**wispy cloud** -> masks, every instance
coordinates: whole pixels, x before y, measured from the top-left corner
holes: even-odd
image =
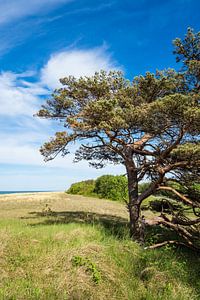
[[[73,2],[75,0],[29,0],[28,2],[25,0],[0,0],[0,34],[1,38],[0,51],[0,56],[2,56],[6,53],[20,45],[26,42],[29,37],[35,32],[37,32],[37,37],[41,34],[44,24],[51,22],[55,20],[61,16],[53,15],[55,16],[50,16],[49,13],[63,5]]]
[[[99,12],[112,8],[116,3],[116,1],[108,1],[98,4],[96,2],[94,6],[85,6],[81,8],[72,10],[65,13],[64,16],[74,15],[81,14],[89,14]]]
[[[0,91],[1,89],[0,98],[0,115],[14,116],[19,115],[27,115],[31,116],[36,108],[39,96],[47,94],[47,90],[43,87],[42,87],[40,83],[33,83],[29,81],[27,77],[29,74],[24,73],[22,74],[16,74],[12,72],[2,72],[0,75]]]
[[[59,79],[67,76],[72,75],[76,77],[85,76],[89,76],[93,75],[96,71],[100,71],[101,69],[105,70],[118,69],[123,69],[113,59],[107,50],[105,46],[92,49],[73,49],[53,54],[50,58],[46,65],[42,68],[41,73],[41,82],[46,85],[50,88],[54,88],[58,87],[59,83]]]
[[[4,0],[0,0],[0,24],[4,24],[15,21],[22,18],[30,16],[34,16],[39,14],[43,14],[43,15],[48,12],[53,8],[60,5],[61,4],[67,3],[73,1],[71,0],[29,0],[27,4],[27,0],[17,0],[19,1],[13,0],[6,1]]]
[[[97,71],[103,70],[120,69],[122,68],[112,59],[112,57],[105,47],[103,46],[98,48],[88,49],[72,49],[53,54],[38,74],[32,72],[16,73],[9,71],[0,73],[0,107],[1,105],[0,115],[5,116],[27,116],[32,117],[32,115],[38,108],[40,101],[40,97],[49,94],[49,89],[51,90],[59,86],[59,79],[71,75],[76,77],[85,76],[92,76]],[[38,77],[38,80],[33,80],[33,77]]]

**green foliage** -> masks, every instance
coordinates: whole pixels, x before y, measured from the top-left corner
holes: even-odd
[[[84,181],[78,182],[71,185],[69,189],[68,188],[67,193],[71,194],[75,194],[87,196],[91,196],[94,195],[95,181],[93,180],[86,180]]]
[[[87,196],[95,196],[101,198],[109,199],[115,201],[123,201],[128,198],[127,178],[125,176],[121,175],[104,175],[94,180],[88,180],[72,184],[71,186],[67,191],[67,193],[72,194],[77,194]]]
[[[95,284],[99,284],[100,280],[101,280],[101,276],[100,272],[97,268],[96,264],[92,262],[89,258],[80,256],[73,256],[71,262],[72,260],[72,265],[78,267],[84,266],[86,268],[86,272],[90,272],[92,275],[92,280],[93,280]]]
[[[184,75],[190,86],[189,88],[193,90],[194,92],[198,92],[199,90],[200,76],[200,50],[199,52],[200,46],[200,32],[195,33],[193,29],[192,28],[188,28],[187,32],[184,38],[185,39],[176,38],[173,43],[175,47],[174,52],[175,53],[177,62],[181,62],[183,67],[183,71]]]
[[[123,201],[128,198],[127,178],[125,176],[121,175],[115,175],[117,176],[109,175],[104,175],[100,177],[95,181],[95,187],[94,192],[101,198],[111,199],[115,201]]]
[[[109,199],[115,201],[123,201],[128,199],[128,184],[127,177],[122,175],[103,175],[94,180],[87,180],[75,183],[73,183],[67,191],[67,193],[72,194],[87,196],[93,196],[101,198]],[[146,182],[139,184],[139,193],[143,192],[149,187],[150,183]],[[160,191],[160,194],[165,194],[165,191]],[[170,192],[166,192],[166,194],[169,193]]]
[[[128,184],[126,176],[120,175],[103,175],[94,180],[87,180],[75,183],[74,182],[66,192],[70,194],[88,196],[109,199],[115,201],[119,201],[123,202],[123,201],[128,199],[128,191],[127,184]],[[172,206],[175,210],[183,207],[180,202],[178,197],[173,192],[165,190],[160,190],[155,193],[155,199],[148,202],[148,207],[153,210],[157,211],[161,211],[162,206],[167,209],[168,205],[164,202],[166,202],[165,198],[173,202]],[[168,186],[173,188],[181,193],[186,193],[185,188],[178,183],[169,180]],[[145,182],[140,184],[138,189],[140,194],[146,191],[150,187],[150,182]],[[193,190],[200,192],[200,184],[193,184]],[[179,202],[177,203],[171,200],[176,200]]]
[[[171,200],[168,200],[160,198],[156,198],[156,199],[149,201],[149,209],[154,210],[152,211],[162,212],[166,212],[171,213],[171,211],[178,211],[184,208],[183,207],[181,204],[177,204],[177,202],[170,199]]]
[[[142,193],[149,188],[150,184],[149,182],[145,182],[140,184],[139,185],[138,189],[140,194]]]

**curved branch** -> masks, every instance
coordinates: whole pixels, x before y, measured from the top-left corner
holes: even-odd
[[[158,190],[165,190],[170,191],[176,195],[181,199],[183,203],[189,205],[193,207],[194,205],[194,203],[186,197],[180,193],[176,190],[171,187],[163,186],[161,186],[156,189]]]

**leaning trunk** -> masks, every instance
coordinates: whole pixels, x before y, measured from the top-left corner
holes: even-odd
[[[127,171],[128,183],[129,198],[128,207],[130,222],[130,234],[131,238],[139,242],[139,243],[143,243],[144,241],[144,234],[143,234],[141,218],[140,213],[140,203],[138,200],[138,188],[137,171],[134,166],[133,164],[127,164],[126,167]]]

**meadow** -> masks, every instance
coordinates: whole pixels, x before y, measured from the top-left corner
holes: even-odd
[[[196,253],[184,248],[167,246],[159,249],[146,250],[130,240],[128,233],[128,214],[123,203],[77,195],[70,195],[63,192],[55,193],[40,193],[0,195],[0,299],[11,300],[37,299],[102,300],[106,299],[141,300],[176,300],[194,300],[200,299],[200,258]],[[149,242],[153,241],[160,232],[154,234]],[[151,212],[146,211],[149,217],[151,217]]]

